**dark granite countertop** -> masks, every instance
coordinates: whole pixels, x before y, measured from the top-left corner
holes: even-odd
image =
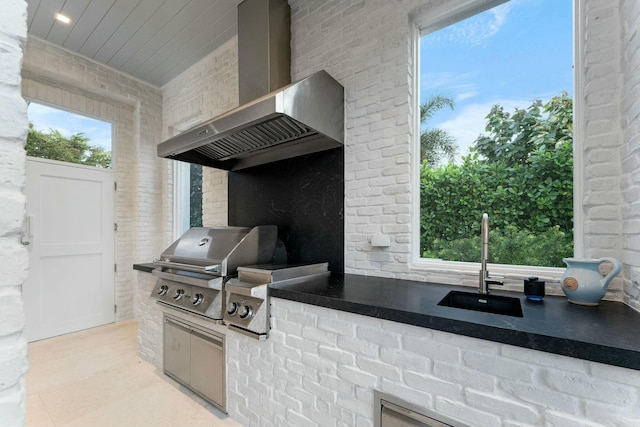
[[[640,313],[622,303],[602,301],[598,307],[588,307],[571,304],[564,297],[548,296],[540,303],[528,301],[522,293],[492,291],[492,294],[517,297],[522,301],[523,318],[485,313],[436,305],[451,290],[476,291],[470,288],[366,276],[333,273],[329,278],[293,285],[270,285],[270,296],[324,307],[438,330],[611,365],[640,370],[640,336],[637,331],[640,324]]]

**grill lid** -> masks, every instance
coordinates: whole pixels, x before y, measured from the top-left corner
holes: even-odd
[[[251,230],[251,228],[245,227],[195,227],[188,230],[176,241],[162,253],[161,260],[177,263],[188,264],[196,266],[208,266],[214,264],[219,264],[231,251]]]
[[[154,262],[157,266],[173,269],[217,274],[225,276],[235,273],[239,266],[267,262],[272,259],[277,239],[277,227],[273,225],[265,225],[253,227],[195,227],[185,232],[182,236],[163,252],[159,261]]]

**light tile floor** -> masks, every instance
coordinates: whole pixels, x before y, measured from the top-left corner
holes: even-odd
[[[206,427],[236,427],[241,425],[224,414],[201,400],[186,389],[167,377],[158,369],[138,357],[136,351],[137,322],[128,321],[108,325],[28,344],[30,369],[26,376],[27,397],[26,402],[26,427]]]

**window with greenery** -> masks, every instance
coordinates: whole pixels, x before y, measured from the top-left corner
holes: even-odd
[[[176,239],[191,227],[199,227],[203,226],[202,217],[202,166],[175,161],[174,166],[175,185],[174,186],[174,236]]]
[[[453,24],[435,31],[427,29],[420,39],[420,257],[440,260],[478,262],[480,255],[480,228],[482,213],[488,213],[490,220],[490,262],[498,264],[563,267],[562,258],[573,255],[573,107],[572,2],[568,0],[514,0],[506,2],[497,0],[490,3],[494,7],[480,12],[447,17]],[[465,2],[482,7],[487,2],[469,0]]]
[[[190,210],[189,208],[190,227],[202,227],[202,165],[190,164],[189,191]]]
[[[112,144],[112,127],[110,123],[33,102],[30,102],[28,107],[29,129],[25,149],[28,156],[73,163],[104,168],[112,168],[111,148]]]

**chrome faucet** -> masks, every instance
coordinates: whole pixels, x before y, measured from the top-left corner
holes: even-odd
[[[503,285],[503,282],[495,280],[491,280],[487,268],[487,262],[489,254],[489,219],[487,213],[483,213],[481,227],[481,268],[479,274],[479,293],[485,295],[490,292],[489,285]]]

